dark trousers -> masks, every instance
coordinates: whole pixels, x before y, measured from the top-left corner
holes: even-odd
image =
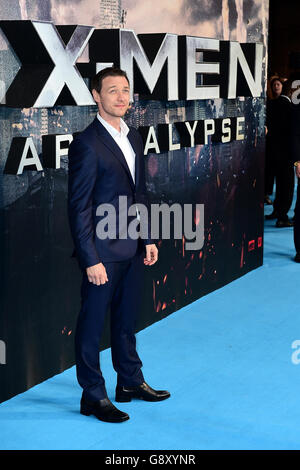
[[[276,194],[275,199],[273,205],[275,212],[276,210],[278,220],[288,220],[288,213],[291,207],[293,199],[294,187],[294,168],[292,164],[288,162],[278,162],[276,170]]]
[[[99,345],[102,334],[105,317],[110,309],[111,321],[111,350],[113,366],[117,374],[117,384],[125,386],[136,386],[143,383],[144,379],[141,371],[142,363],[136,351],[136,344],[135,331],[136,321],[140,306],[142,294],[144,266],[143,262],[144,254],[140,249],[135,256],[129,260],[118,262],[103,262],[106,269],[108,280],[104,285],[97,286],[89,282],[86,274],[84,272],[81,291],[82,303],[77,323],[75,338],[75,347],[77,379],[83,390],[83,397],[89,401],[96,401],[107,397],[104,380],[100,367]]]
[[[295,249],[297,253],[300,253],[300,185],[299,180],[298,178],[297,193],[297,197],[295,209],[294,229],[294,241]]]

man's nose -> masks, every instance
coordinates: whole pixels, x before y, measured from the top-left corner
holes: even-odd
[[[118,99],[123,100],[121,101],[125,101],[127,95],[121,91],[119,92],[118,93]]]

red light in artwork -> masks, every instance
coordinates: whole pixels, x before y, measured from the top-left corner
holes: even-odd
[[[262,247],[262,237],[258,237],[258,239],[257,244],[258,248]]]
[[[153,281],[153,295],[154,309],[156,309],[156,291],[155,286],[155,282],[153,279],[152,283]]]
[[[248,251],[253,251],[255,248],[255,240],[252,240],[248,242]]]
[[[195,225],[198,226],[200,221],[200,211],[197,207],[196,212],[194,219]]]
[[[157,160],[155,156],[151,155],[148,161],[148,170],[151,176],[152,177],[153,177],[157,174],[158,168],[158,164]]]
[[[241,253],[240,264],[240,268],[242,268],[244,263],[244,242],[242,242]]]

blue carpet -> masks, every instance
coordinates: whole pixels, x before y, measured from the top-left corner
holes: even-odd
[[[276,229],[272,220],[265,223],[264,266],[233,282],[229,285],[202,298],[137,334],[138,349],[144,364],[143,370],[147,381],[155,388],[168,388],[172,395],[166,402],[150,403],[135,401],[123,404],[119,407],[130,414],[130,420],[120,424],[103,423],[92,417],[84,417],[78,413],[81,390],[77,384],[74,367],[15,397],[0,405],[0,449],[7,449],[171,449],[300,449],[298,430],[300,419],[299,393],[300,387],[300,366],[292,361],[292,355],[297,353],[291,344],[300,337],[299,301],[298,284],[300,265],[294,262],[293,232],[292,228]],[[110,349],[100,353],[109,397],[113,400],[116,376],[111,364]],[[270,207],[265,206],[266,213],[270,212]]]

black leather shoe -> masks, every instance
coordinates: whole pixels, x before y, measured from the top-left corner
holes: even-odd
[[[276,225],[277,228],[292,227],[294,226],[292,225],[294,225],[292,220],[286,219],[288,220],[277,220]]]
[[[103,399],[96,402],[88,402],[82,397],[81,402],[80,413],[86,416],[94,415],[97,418],[102,421],[109,422],[121,422],[125,421],[129,419],[129,415],[117,409],[111,402],[108,398]]]
[[[273,220],[278,218],[278,216],[276,212],[277,211],[273,211],[271,214],[265,216],[265,219],[268,220]]]
[[[296,253],[294,260],[296,262],[300,263],[300,252]]]
[[[117,385],[116,390],[116,402],[130,402],[132,398],[141,399],[147,401],[161,401],[166,399],[170,397],[170,393],[168,391],[156,390],[153,389],[145,382],[140,385],[136,387],[129,387],[121,386]]]

